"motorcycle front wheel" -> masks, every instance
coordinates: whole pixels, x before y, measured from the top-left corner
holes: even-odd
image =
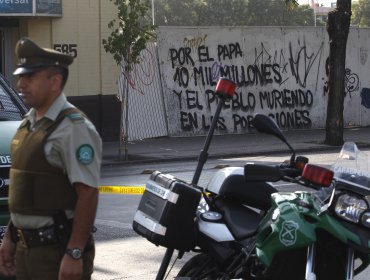
[[[199,254],[189,259],[185,264],[180,270],[176,278],[177,279],[206,280],[213,280],[217,279],[218,272],[218,268],[215,262],[211,257],[206,254]]]

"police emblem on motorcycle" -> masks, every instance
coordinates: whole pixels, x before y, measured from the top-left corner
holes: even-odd
[[[290,246],[295,244],[297,239],[297,230],[299,227],[299,226],[296,222],[292,221],[285,221],[283,224],[279,237],[281,243],[286,246]]]

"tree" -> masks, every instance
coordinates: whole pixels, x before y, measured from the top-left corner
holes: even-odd
[[[285,0],[249,0],[248,5],[248,21],[246,25],[253,26],[305,26],[314,24],[313,9],[306,5],[295,6],[294,3],[290,4],[288,2],[288,9],[284,4]]]
[[[199,25],[208,26],[239,26],[246,25],[247,21],[247,17],[245,16],[249,14],[248,7],[248,0],[209,0],[205,2],[205,7],[201,11]]]
[[[356,26],[363,28],[366,27],[370,27],[370,2],[367,0],[360,0],[357,2],[353,2],[352,7],[352,14],[351,25]]]
[[[329,89],[326,122],[326,134],[325,143],[331,145],[343,145],[343,134],[344,126],[343,115],[345,91],[345,70],[346,48],[349,31],[351,14],[351,0],[337,0],[337,8],[328,14],[327,29],[329,36],[330,47],[329,56],[329,79],[328,81]]]
[[[127,82],[130,78],[130,73],[132,64],[139,63],[140,52],[146,47],[146,44],[153,36],[154,27],[150,24],[149,9],[149,5],[147,1],[139,0],[110,0],[118,7],[117,19],[113,19],[108,23],[108,27],[111,31],[110,36],[102,41],[105,51],[111,53],[118,66],[124,65],[122,74],[123,74]],[[126,83],[125,98],[121,98],[121,112],[120,135],[119,160],[121,157],[122,140],[124,142],[125,158],[126,160],[128,156],[127,151],[127,145],[128,136],[127,132],[128,124],[128,83]],[[125,122],[125,131],[123,131],[123,117]],[[123,113],[124,111],[126,113],[124,118]]]
[[[295,26],[313,25],[313,9],[306,5],[296,7],[297,1],[277,0],[185,0],[181,1],[175,0],[155,0],[155,21],[157,25],[186,26]]]
[[[156,0],[155,5],[155,22],[158,26],[162,25],[177,26],[191,26],[198,25],[199,21],[199,14],[201,10],[206,6],[203,0],[181,0],[183,1],[175,0]]]
[[[329,69],[329,78],[328,83],[329,89],[326,122],[326,132],[325,143],[331,145],[343,145],[343,134],[344,126],[343,115],[345,91],[345,87],[344,83],[345,79],[345,70],[346,48],[349,31],[351,15],[351,0],[337,0],[337,8],[328,14],[327,26],[327,30],[329,37],[330,46],[329,55],[329,61],[328,65]],[[285,0],[288,5],[288,2],[297,2],[294,0]]]
[[[153,35],[154,27],[150,24],[150,20],[148,13],[150,7],[148,1],[138,0],[109,0],[114,2],[118,9],[117,19],[114,19],[109,22],[108,27],[111,31],[110,36],[106,39],[101,40],[105,50],[105,51],[111,53],[113,57],[118,65],[125,61],[129,68],[132,63],[138,63],[140,52],[146,47],[146,43],[155,36]]]

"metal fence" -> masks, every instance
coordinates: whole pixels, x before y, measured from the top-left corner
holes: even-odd
[[[163,97],[158,59],[157,47],[155,43],[150,43],[145,50],[142,51],[140,57],[140,63],[133,65],[132,69],[129,73],[125,72],[125,63],[121,64],[121,73],[118,80],[119,90],[119,98],[122,103],[122,134],[123,140],[130,141],[142,139],[153,138],[168,135],[167,123]]]

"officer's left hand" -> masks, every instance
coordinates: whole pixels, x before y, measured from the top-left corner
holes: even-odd
[[[1,244],[0,249],[0,274],[2,274],[9,277],[15,275],[15,244],[11,241],[9,230],[7,230]]]
[[[64,256],[61,263],[59,272],[59,276],[58,280],[81,280],[83,275],[83,261],[82,259],[76,260],[67,255],[64,255]]]

